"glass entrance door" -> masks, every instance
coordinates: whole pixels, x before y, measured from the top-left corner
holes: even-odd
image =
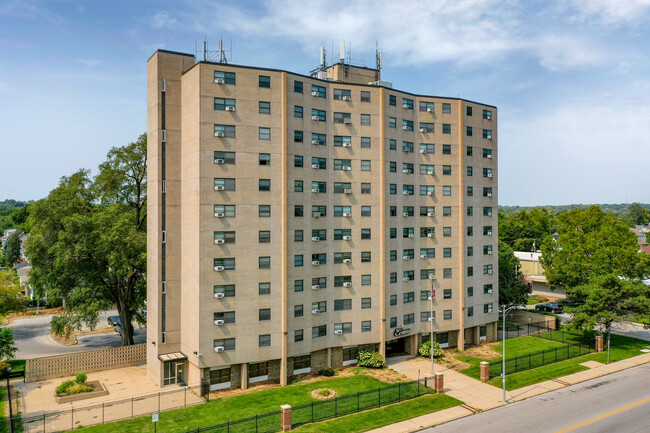
[[[184,383],[184,360],[176,360],[174,361],[168,361],[164,362],[163,371],[163,385],[168,385],[179,384]]]

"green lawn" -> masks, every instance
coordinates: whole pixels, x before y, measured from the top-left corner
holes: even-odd
[[[303,433],[358,433],[363,432],[426,414],[435,412],[462,404],[462,402],[449,396],[442,394],[435,394],[420,397],[400,403],[347,416],[324,422],[308,424],[298,428],[295,431]]]
[[[159,431],[182,432],[193,428],[204,427],[245,418],[279,410],[281,405],[288,404],[295,407],[317,401],[309,395],[314,389],[326,387],[335,390],[339,396],[351,395],[392,385],[364,375],[342,378],[334,378],[316,382],[279,387],[236,396],[220,398],[201,405],[161,413],[157,427]],[[152,431],[151,416],[146,416],[108,424],[88,427],[83,431],[94,432],[113,432],[118,431],[122,433]],[[324,418],[329,416],[326,412],[336,410],[340,413],[346,411],[345,402],[356,405],[358,400],[354,398],[340,403],[336,409],[333,404],[315,404],[316,417]],[[397,388],[382,393],[382,402],[389,403],[393,397],[397,400]],[[417,394],[417,387],[402,385],[402,396]],[[279,417],[265,419],[273,423],[279,422]],[[421,392],[431,392],[431,390],[421,387]],[[260,419],[260,424],[266,421]]]
[[[607,359],[607,352],[593,353],[575,358],[566,360],[540,367],[518,373],[508,374],[506,379],[506,390],[512,390],[533,384],[560,377],[588,369],[580,364],[590,360],[606,363]],[[641,354],[640,350],[650,345],[650,342],[613,334],[611,337],[610,362],[614,362]],[[498,387],[502,386],[501,377],[496,377],[488,383]],[[478,377],[467,373],[473,373],[473,366],[462,372],[478,379]],[[511,340],[506,342],[506,350],[508,350],[508,344]],[[479,360],[475,360],[477,370]]]
[[[6,387],[0,387],[0,433],[6,433],[9,431],[8,420],[8,416],[5,416],[5,411],[7,411],[6,396]]]

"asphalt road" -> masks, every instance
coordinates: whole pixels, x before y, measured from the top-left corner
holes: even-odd
[[[60,344],[51,338],[50,334],[51,330],[50,323],[53,315],[44,315],[15,320],[7,326],[12,329],[15,343],[19,350],[16,356],[17,359],[29,359],[44,356],[64,354],[120,346],[121,342],[120,336],[115,332],[102,333],[81,335],[77,337],[78,343],[70,346]],[[134,334],[135,344],[144,343],[146,339],[146,328],[139,329],[136,325]],[[117,315],[117,310],[110,310],[101,315],[97,328],[108,327],[107,318],[112,315]]]
[[[638,433],[650,431],[650,363],[639,366],[547,393],[519,402],[464,418],[436,427],[423,430],[421,432],[433,433],[474,432],[489,433],[493,432],[506,433],[534,432],[575,433]]]

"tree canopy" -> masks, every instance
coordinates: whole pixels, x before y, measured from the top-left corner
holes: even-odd
[[[122,345],[133,344],[133,319],[144,323],[143,313],[146,291],[146,135],[142,135],[134,142],[124,147],[111,149],[97,176],[91,181],[88,170],[81,170],[68,177],[62,178],[60,184],[44,199],[32,204],[30,212],[31,233],[27,243],[27,251],[32,264],[30,282],[38,293],[65,300],[64,314],[52,318],[52,329],[58,335],[68,335],[85,323],[92,328],[96,326],[101,312],[117,306],[122,325]]]
[[[516,251],[532,251],[540,248],[543,240],[554,232],[557,219],[554,211],[541,207],[528,210],[521,210],[517,212],[508,214],[501,212],[499,214],[499,239]]]
[[[587,209],[578,209],[560,214],[558,218],[558,227],[559,239],[555,241],[549,237],[542,244],[542,256],[539,260],[544,268],[549,287],[563,286],[568,289],[588,283],[592,277],[610,274],[631,278],[641,278],[648,270],[648,256],[638,253],[637,238],[627,225],[612,215],[605,212],[597,206],[592,206]]]
[[[14,357],[18,350],[15,346],[12,331],[10,328],[0,327],[0,362]]]
[[[3,253],[7,265],[11,267],[20,261],[21,253],[21,248],[22,244],[20,231],[16,231],[10,235],[5,246]]]
[[[498,259],[499,267],[499,304],[508,306],[519,305],[525,305],[531,289],[524,279],[523,275],[520,271],[520,261],[514,254],[513,249],[503,242],[499,240],[499,255]]]
[[[25,309],[27,301],[22,296],[18,277],[11,271],[0,271],[0,315],[12,312],[22,311]]]

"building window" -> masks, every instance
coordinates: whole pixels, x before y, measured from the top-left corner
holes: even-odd
[[[403,316],[403,324],[406,325],[412,324],[415,322],[413,313],[409,314],[407,314]]]
[[[448,247],[444,247],[446,248],[443,248],[443,257],[446,258],[451,258],[452,256],[452,248]]]
[[[468,277],[472,277],[473,275],[473,267],[469,266],[471,267],[467,267],[467,275]]]
[[[346,147],[350,147],[351,145],[351,137],[349,136],[334,136],[334,146],[337,147],[342,147],[340,146]]]
[[[452,310],[444,310],[443,313],[443,319],[446,320],[451,320],[452,318]]]
[[[483,129],[483,138],[486,139],[492,139],[492,131],[490,130]]]
[[[473,167],[471,166],[467,166],[466,171],[466,175],[469,177],[473,176]]]
[[[371,138],[369,137],[361,137],[360,144],[361,142],[361,148],[371,148]]]
[[[222,111],[226,110],[226,107],[232,107],[236,107],[236,102],[234,99],[214,98],[214,110]],[[231,109],[228,110],[232,110],[232,108]]]
[[[450,114],[451,112],[451,104],[447,103],[443,103],[442,112],[445,113]]]
[[[347,100],[347,101],[351,100],[351,92],[350,90],[342,89],[334,89],[333,94],[333,99],[336,100]]]
[[[303,255],[295,255],[294,258],[294,267],[302,267],[303,265]]]
[[[350,299],[340,299],[334,301],[334,311],[352,310],[352,300]]]
[[[269,166],[270,164],[270,154],[265,153],[261,153],[260,155],[259,153],[259,165],[262,166]]]
[[[221,125],[215,124],[214,127],[214,136],[216,137],[220,137],[235,138],[235,126],[231,125]]]
[[[361,114],[360,119],[361,126],[362,125],[371,125],[371,118],[370,114]]]
[[[468,307],[467,312],[467,316],[469,317],[473,317],[474,314],[473,307]]]
[[[349,113],[338,112],[334,112],[334,123],[344,124],[345,123],[350,123],[351,121],[351,114]]]
[[[270,264],[271,260],[270,257],[266,256],[264,257],[259,257],[259,269],[270,269]]]
[[[413,131],[413,122],[408,120],[403,120],[402,125],[402,129],[408,131]]]
[[[335,334],[340,334],[338,333],[347,334],[352,333],[352,326],[351,322],[346,322],[344,323],[336,323],[334,324],[334,328]]]
[[[389,274],[389,282],[392,283],[396,283],[397,281],[397,273],[395,272],[393,272]]]
[[[369,274],[364,274],[366,275],[361,275],[361,285],[363,286],[367,286],[371,285],[371,275]]]
[[[258,289],[259,295],[270,295],[271,287],[271,286],[270,282],[264,282],[258,284]]]
[[[492,111],[488,110],[483,110],[483,119],[490,120],[491,120],[492,116]]]
[[[443,186],[443,196],[451,196],[451,186]]]
[[[419,111],[424,112],[428,111],[429,112],[433,112],[434,110],[434,103],[432,102],[419,101]]]
[[[468,246],[467,249],[467,256],[469,257],[473,256],[473,248],[472,246]]]
[[[420,127],[419,125],[420,131],[420,132],[427,133],[434,133],[434,123],[430,123],[420,122]]]
[[[303,131],[299,131],[295,130],[294,133],[294,142],[299,143],[303,143]]]
[[[371,93],[368,91],[361,91],[360,94],[360,98],[361,102],[371,102]]]
[[[396,118],[390,117],[389,120],[389,128],[391,128],[395,129],[396,127]]]
[[[397,326],[397,317],[391,317],[390,320],[390,328],[396,328]]]
[[[294,192],[303,192],[303,188],[304,188],[302,180],[295,180],[294,183]]]
[[[259,231],[258,235],[258,239],[259,243],[270,243],[271,239],[271,232],[269,231]]]
[[[264,334],[259,336],[259,347],[270,347],[271,343],[271,338],[270,334]]]
[[[223,350],[228,351],[236,350],[235,349],[235,338],[229,338],[225,339],[217,339],[213,340],[213,346],[216,350],[217,347],[223,347]]]
[[[319,325],[321,326],[316,326],[312,327],[312,338],[316,338],[326,336],[327,334],[327,325]]]
[[[214,82],[220,84],[228,84],[235,85],[236,83],[236,74],[231,72],[215,71],[214,72]]]
[[[294,342],[298,342],[303,341],[304,336],[303,331],[302,329],[298,330],[295,330],[294,333]]]
[[[294,106],[294,117],[299,118],[303,118],[303,107],[301,106]]]
[[[258,185],[259,191],[270,191],[271,187],[271,180],[269,179],[259,179],[259,187]]]
[[[236,189],[236,180],[231,178],[215,178],[214,181],[214,189],[217,191],[235,191]]]
[[[471,106],[467,106],[466,109],[466,115],[468,116],[472,116],[472,108]]]
[[[364,332],[370,332],[371,330],[371,321],[362,321],[361,324],[361,331]]]
[[[294,158],[294,167],[303,167],[303,156],[299,155],[295,155]]]
[[[363,263],[367,263],[371,262],[371,252],[367,251],[363,251],[365,252],[361,252],[361,262]]]
[[[442,133],[445,134],[451,134],[451,124],[443,124],[442,127]]]
[[[326,112],[322,110],[312,109],[312,120],[325,122],[326,120]]]
[[[403,294],[403,303],[410,303],[414,302],[414,292],[408,292]]]
[[[271,320],[271,312],[270,308],[265,308],[263,309],[259,309],[259,321],[267,321]]]
[[[303,231],[304,230],[295,230],[294,233],[294,242],[303,242],[303,236],[304,238]]]
[[[469,286],[471,287],[467,287],[467,296],[469,297],[473,297],[473,287]]]
[[[303,82],[299,81],[295,80],[297,81],[294,81],[294,92],[297,93],[303,93]]]
[[[467,126],[466,129],[466,134],[467,136],[471,136],[473,135],[473,131],[471,126]]]
[[[466,149],[466,155],[469,156],[473,156],[473,148],[471,146],[467,146]]]
[[[325,87],[314,85],[312,85],[312,96],[314,96],[322,98],[326,98],[326,91]]]
[[[450,268],[444,268],[443,271],[443,278],[447,279],[452,278],[452,269]]]
[[[396,106],[396,96],[394,95],[389,95],[389,105],[392,106]]]
[[[294,317],[303,317],[304,311],[303,305],[301,304],[299,305],[295,305],[294,308]]]
[[[443,144],[442,147],[442,153],[445,155],[451,155],[451,145],[445,144]]]
[[[271,114],[271,107],[270,102],[262,101],[260,101],[259,104],[259,114]]]
[[[473,187],[469,186],[467,188],[467,196],[469,197],[473,196]]]
[[[451,165],[443,165],[443,175],[451,175],[452,173]]]
[[[261,75],[259,77],[259,87],[262,88],[270,88],[271,86],[271,81],[269,76],[265,76]]]
[[[294,283],[294,292],[302,292],[303,290],[304,285],[303,280],[295,280]]]
[[[450,217],[452,214],[452,208],[449,206],[444,206],[443,209],[443,217]]]
[[[472,226],[468,226],[467,229],[467,236],[473,236],[473,228]]]
[[[389,304],[390,306],[394,306],[397,305],[397,295],[390,295],[390,299]]]
[[[271,132],[270,128],[266,128],[260,127],[259,130],[259,139],[262,140],[270,140],[271,138]]]
[[[361,206],[361,215],[362,217],[366,217],[371,216],[371,206]]]
[[[221,294],[225,295],[222,297],[234,297],[235,295],[235,285],[217,285],[213,286],[213,293],[216,295]]]
[[[389,139],[389,149],[392,150],[396,150],[396,140],[392,139]]]
[[[235,207],[234,205],[214,205],[214,216],[217,217],[234,217],[236,216]]]
[[[451,237],[451,227],[443,227],[443,237]]]
[[[368,297],[366,298],[362,298],[361,301],[361,308],[364,309],[370,309],[371,307],[372,302],[372,298]]]
[[[371,183],[361,183],[361,194],[370,194],[371,192]],[[362,217],[363,215],[363,211],[362,212]],[[363,207],[361,208],[363,209]]]

